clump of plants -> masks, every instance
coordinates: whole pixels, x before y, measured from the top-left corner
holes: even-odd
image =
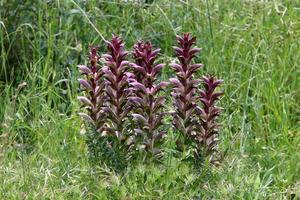
[[[177,35],[177,40],[178,46],[174,48],[179,63],[173,63],[170,65],[176,73],[176,78],[171,78],[170,81],[173,85],[173,90],[172,94],[174,101],[175,112],[173,114],[173,122],[175,129],[173,130],[180,132],[185,138],[184,143],[192,141],[196,146],[196,155],[207,155],[217,149],[216,148],[217,134],[218,133],[217,128],[216,118],[220,113],[220,109],[214,105],[222,94],[221,92],[215,92],[216,87],[222,83],[222,80],[217,80],[212,76],[203,76],[201,80],[196,78],[196,72],[204,65],[197,63],[193,63],[193,60],[201,49],[194,46],[196,42],[196,38],[191,36],[188,32],[181,37]],[[203,90],[199,88],[199,84],[202,79]],[[182,141],[178,140],[177,143],[180,148],[182,145]],[[199,100],[202,104],[202,106],[199,105]]]
[[[99,56],[95,47],[90,48],[89,65],[80,65],[79,69],[84,77],[78,81],[86,93],[78,98],[84,106],[86,111],[80,114],[94,130],[94,136],[96,140],[103,140],[109,148],[114,149],[115,142],[128,154],[136,150],[143,150],[153,156],[163,151],[163,140],[166,136],[167,124],[164,124],[164,115],[169,114],[173,119],[173,131],[181,136],[176,141],[179,150],[194,148],[197,157],[206,157],[215,153],[218,137],[218,125],[216,120],[220,113],[221,109],[215,105],[223,93],[215,89],[223,82],[210,75],[197,78],[197,73],[203,65],[194,62],[194,58],[202,49],[195,47],[196,38],[186,33],[176,37],[178,46],[174,48],[178,61],[170,64],[175,73],[175,77],[165,81],[160,81],[160,72],[165,65],[157,61],[160,50],[153,47],[151,42],[138,41],[131,52],[133,60],[130,60],[121,37],[113,36],[111,40],[107,42],[107,53]],[[168,90],[164,90],[168,85],[172,86],[172,98],[173,104],[167,103]],[[104,64],[100,64],[100,60],[104,60]],[[165,105],[174,105],[169,107]]]

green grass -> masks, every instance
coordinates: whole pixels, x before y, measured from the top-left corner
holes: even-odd
[[[185,1],[176,1],[158,0],[149,5],[128,3],[124,1],[59,1],[34,1],[0,0],[0,172],[0,199],[210,199],[294,199],[300,198],[300,34],[300,3],[296,1],[273,1],[269,2],[212,0],[202,1],[195,0]],[[172,47],[175,43],[175,35],[187,31],[193,33],[198,39],[198,45],[204,49],[198,59],[206,66],[198,75],[209,73],[214,74],[225,81],[223,88],[226,94],[220,102],[225,109],[220,120],[222,127],[220,134],[220,152],[226,152],[225,157],[220,166],[215,167],[207,163],[200,167],[174,157],[172,149],[174,134],[170,131],[165,145],[166,155],[160,164],[151,162],[131,164],[124,172],[118,173],[106,166],[93,163],[89,160],[82,121],[77,115],[79,104],[76,98],[78,94],[78,74],[76,65],[84,63],[89,44],[97,44],[104,50],[102,38],[109,39],[112,33],[120,34],[126,42],[126,46],[130,49],[136,40],[142,38],[150,40],[162,49],[161,59],[168,64],[173,58]],[[162,78],[166,79],[174,75],[168,66],[164,71]],[[18,89],[18,85],[24,82],[28,83],[26,87]]]

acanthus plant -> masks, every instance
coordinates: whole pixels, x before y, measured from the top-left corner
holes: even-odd
[[[179,63],[174,63],[170,64],[176,73],[177,78],[171,78],[170,81],[173,85],[173,90],[172,94],[174,102],[175,111],[173,115],[173,123],[176,129],[180,132],[185,136],[191,139],[194,139],[195,127],[196,120],[194,119],[195,111],[197,104],[196,90],[200,80],[194,78],[194,75],[197,70],[202,67],[202,64],[191,64],[192,59],[196,56],[194,55],[202,49],[193,47],[197,39],[189,34],[184,34],[183,37],[177,36],[177,40],[179,47],[174,47]]]
[[[83,118],[94,125],[96,132],[100,132],[103,130],[105,122],[104,114],[102,108],[104,101],[105,96],[104,93],[104,85],[105,87],[104,81],[103,72],[99,65],[100,56],[97,53],[98,47],[90,47],[89,58],[89,65],[78,65],[79,70],[84,77],[83,79],[78,79],[79,83],[84,89],[86,93],[86,96],[79,96],[78,98],[82,104],[86,106],[88,113],[79,113]]]
[[[217,150],[216,146],[218,139],[218,125],[216,119],[219,115],[221,111],[221,108],[215,105],[217,100],[223,95],[223,92],[215,92],[216,88],[224,81],[220,80],[212,76],[202,76],[202,85],[204,86],[204,90],[200,90],[199,93],[200,100],[202,104],[202,107],[198,107],[197,110],[198,115],[201,125],[198,129],[201,132],[198,134],[196,139],[202,148],[203,154],[211,154]]]
[[[158,64],[155,63],[157,56],[161,49],[153,49],[151,42],[144,42],[140,41],[135,44],[133,52],[133,56],[135,60],[135,63],[131,63],[131,66],[135,74],[135,78],[132,78],[130,83],[134,96],[129,97],[134,106],[133,114],[132,115],[137,123],[137,127],[133,130],[135,131],[136,139],[140,138],[144,146],[145,150],[154,154],[155,154],[161,151],[156,146],[161,139],[165,136],[166,132],[158,129],[162,124],[163,118],[165,114],[162,110],[166,99],[164,95],[159,95],[159,92],[165,88],[168,84],[168,82],[158,82],[157,77],[159,73],[164,66],[162,63]]]
[[[86,95],[77,98],[86,106],[87,112],[79,114],[95,126],[96,133],[103,136],[108,135],[117,140],[121,146],[126,143],[129,147],[142,143],[145,150],[153,154],[157,153],[159,141],[165,136],[165,132],[160,129],[163,124],[163,119],[166,114],[171,112],[164,112],[164,106],[167,94],[159,92],[166,88],[169,82],[158,82],[158,76],[164,64],[156,62],[160,49],[154,49],[150,42],[144,42],[140,41],[135,44],[133,52],[134,64],[126,60],[128,53],[124,48],[124,43],[120,37],[113,36],[111,41],[107,41],[107,47],[108,53],[103,55],[104,63],[104,67],[100,67],[100,57],[97,53],[97,47],[91,47],[89,55],[89,63],[87,66],[83,65],[79,65],[79,70],[85,76],[78,81],[84,89]],[[193,63],[193,60],[201,49],[194,46],[196,42],[196,38],[187,33],[182,36],[177,36],[178,47],[174,47],[179,62],[170,64],[176,73],[176,78],[171,78],[170,82],[173,86],[172,96],[174,101],[173,124],[177,131],[181,133],[185,136],[184,142],[193,141],[196,145],[197,154],[205,156],[215,151],[218,137],[218,125],[216,120],[220,113],[221,109],[215,105],[217,101],[223,93],[216,91],[216,88],[223,82],[211,76],[203,76],[201,80],[195,77],[196,72],[202,67],[202,64]],[[201,81],[204,89],[202,90],[198,87]],[[182,140],[178,139],[178,145],[180,148]],[[110,146],[112,140],[105,140]],[[130,115],[136,123],[132,123]]]
[[[128,89],[128,79],[134,75],[128,71],[128,61],[124,58],[127,56],[128,52],[124,50],[124,44],[121,38],[117,36],[113,36],[111,41],[107,41],[107,47],[108,53],[103,55],[103,57],[105,60],[105,65],[103,69],[106,84],[105,89],[105,93],[107,97],[107,102],[103,109],[104,112],[107,113],[107,121],[110,123],[106,129],[107,134],[115,136],[119,142],[126,142],[129,138],[129,134],[126,133],[125,127],[125,123],[128,118],[128,114],[131,110],[131,106],[128,100],[130,93]]]
[[[198,69],[202,67],[202,64],[192,64],[192,60],[201,49],[194,46],[196,42],[196,37],[192,37],[189,33],[185,33],[182,37],[177,36],[177,40],[179,47],[174,47],[179,63],[172,63],[171,66],[176,72],[177,78],[171,78],[170,81],[174,87],[172,95],[174,99],[175,112],[173,116],[173,121],[174,127],[182,133],[186,137],[196,143],[197,150],[197,154],[206,154],[214,150],[217,139],[217,124],[215,120],[220,113],[220,109],[214,106],[215,102],[223,93],[214,92],[215,88],[223,81],[219,80],[215,80],[215,78],[211,76],[202,78],[204,87],[204,90],[199,91],[201,97],[197,97],[198,87],[200,80],[194,77]],[[203,105],[203,108],[197,105],[199,98]],[[181,144],[179,140],[177,144]],[[206,152],[200,152],[201,150]]]

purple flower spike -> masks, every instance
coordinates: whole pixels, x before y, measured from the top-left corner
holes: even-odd
[[[78,114],[91,123],[94,124],[97,131],[101,132],[103,129],[105,121],[103,111],[102,113],[102,108],[104,100],[104,84],[103,71],[98,65],[100,57],[97,53],[98,47],[90,47],[89,58],[89,65],[85,66],[86,65],[79,65],[78,67],[80,72],[84,75],[84,79],[78,79],[81,86],[86,91],[86,96],[79,96],[78,99],[87,109],[88,113],[80,113]]]
[[[202,108],[197,108],[198,112],[201,123],[201,128],[199,128],[199,133],[196,138],[199,143],[203,147],[206,154],[212,152],[216,150],[216,143],[218,139],[218,125],[216,122],[216,118],[220,115],[221,108],[215,106],[216,102],[223,93],[221,92],[215,92],[216,87],[217,87],[224,81],[216,79],[212,76],[203,76],[202,81],[203,87],[204,85],[204,90],[200,90],[200,94],[199,97],[202,104]]]
[[[191,64],[192,60],[201,49],[199,48],[193,47],[196,41],[196,37],[192,37],[188,32],[181,37],[177,35],[177,40],[179,47],[174,47],[179,63],[172,63],[171,66],[174,70],[176,72],[177,78],[171,78],[170,81],[173,86],[173,91],[172,95],[174,99],[175,112],[173,116],[173,123],[175,128],[187,138],[196,144],[196,152],[197,156],[201,155],[206,156],[212,153],[216,150],[217,134],[217,127],[216,118],[219,116],[221,109],[215,106],[216,101],[224,94],[220,92],[215,92],[216,87],[224,81],[215,79],[213,76],[204,76],[201,80],[193,78],[198,69],[202,67],[202,64]],[[202,81],[205,90],[199,90],[200,97],[196,96],[198,84]],[[200,100],[202,106],[197,105]],[[177,141],[178,146],[182,141]]]
[[[165,64],[155,64],[155,61],[160,50],[161,49],[153,49],[151,42],[144,42],[140,41],[135,44],[133,54],[135,61],[135,63],[130,64],[135,74],[135,79],[130,83],[134,96],[130,98],[131,101],[134,106],[134,108],[132,116],[136,122],[137,126],[135,130],[136,138],[141,138],[142,142],[145,147],[145,150],[154,154],[160,151],[156,147],[158,142],[165,136],[165,132],[158,129],[162,124],[162,120],[165,114],[162,111],[165,100],[165,96],[158,96],[159,91],[163,90],[168,84],[167,82],[157,82],[157,76],[164,65]]]
[[[114,35],[111,40],[107,42],[107,47],[108,53],[103,56],[105,60],[104,75],[106,82],[105,92],[107,97],[107,103],[104,110],[107,114],[107,117],[109,122],[109,128],[106,129],[108,133],[117,137],[119,141],[124,141],[128,139],[128,135],[125,135],[124,127],[124,123],[127,118],[130,111],[131,107],[128,102],[128,98],[130,94],[128,88],[127,90],[129,80],[132,76],[128,71],[128,61],[124,60],[128,52],[124,50],[124,44],[121,38]]]
[[[179,46],[174,48],[177,57],[180,63],[173,63],[170,65],[176,73],[177,78],[171,78],[170,81],[173,86],[173,91],[172,95],[174,99],[175,112],[173,116],[173,123],[175,128],[179,131],[185,136],[189,138],[195,138],[193,133],[194,129],[194,122],[193,117],[195,113],[196,103],[197,102],[196,91],[197,86],[200,80],[194,79],[194,75],[197,70],[202,67],[202,64],[191,64],[192,60],[201,49],[193,47],[196,41],[196,38],[191,36],[189,33],[185,33],[182,37],[177,36],[177,42]]]

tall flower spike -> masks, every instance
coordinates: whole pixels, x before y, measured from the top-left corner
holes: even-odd
[[[141,83],[146,74],[145,67],[145,63],[140,55],[140,53],[144,51],[144,43],[143,41],[139,41],[134,45],[132,54],[134,59],[135,63],[131,63],[131,66],[134,70],[135,80]]]
[[[196,41],[196,38],[191,36],[189,33],[184,33],[182,37],[176,36],[179,47],[174,47],[179,63],[172,63],[171,66],[176,73],[177,78],[171,78],[170,81],[173,85],[173,90],[172,94],[174,101],[175,112],[173,116],[173,123],[175,128],[181,132],[185,136],[193,140],[195,136],[194,131],[195,128],[194,123],[197,123],[193,118],[195,111],[197,99],[196,94],[196,88],[200,81],[199,79],[194,79],[194,75],[197,70],[203,65],[201,64],[191,64],[192,60],[201,49],[199,48],[193,47]]]
[[[108,53],[103,56],[105,60],[105,67],[103,68],[104,74],[106,81],[106,85],[105,90],[107,97],[107,103],[104,110],[107,114],[108,119],[110,123],[108,128],[106,129],[108,133],[113,135],[117,137],[119,141],[124,141],[129,137],[125,134],[124,127],[124,123],[131,108],[128,102],[129,91],[127,87],[128,87],[128,79],[133,75],[128,72],[128,61],[124,60],[128,52],[124,50],[124,44],[121,38],[114,35],[111,40],[107,42],[107,47]]]
[[[78,79],[79,83],[84,89],[86,93],[86,96],[79,96],[78,98],[82,104],[86,106],[88,114],[84,113],[79,113],[83,118],[94,124],[97,131],[102,131],[105,122],[104,119],[104,114],[102,110],[104,99],[104,81],[102,69],[98,67],[99,57],[97,53],[98,47],[90,47],[89,58],[89,65],[85,66],[86,65],[79,65],[78,67],[80,71],[84,77],[83,79]]]
[[[203,106],[197,109],[201,123],[201,126],[199,130],[201,134],[198,134],[196,139],[203,148],[205,154],[211,153],[216,150],[216,143],[218,139],[218,125],[216,122],[216,118],[220,115],[221,108],[215,106],[216,102],[223,93],[221,92],[215,92],[216,87],[217,87],[224,81],[216,79],[212,76],[203,76],[202,81],[203,87],[204,85],[204,90],[200,90],[200,100]]]
[[[154,154],[160,151],[155,147],[158,142],[165,134],[165,132],[159,130],[159,126],[162,125],[162,120],[165,114],[162,111],[165,100],[165,96],[158,96],[159,91],[163,90],[168,84],[167,82],[157,82],[157,76],[160,71],[164,66],[164,64],[154,64],[160,49],[153,49],[151,42],[144,42],[140,41],[135,44],[133,54],[135,61],[136,62],[131,64],[136,78],[132,80],[130,84],[134,94],[130,99],[134,106],[134,114],[132,114],[133,117],[138,124],[135,130],[137,138],[141,138],[146,150]]]

